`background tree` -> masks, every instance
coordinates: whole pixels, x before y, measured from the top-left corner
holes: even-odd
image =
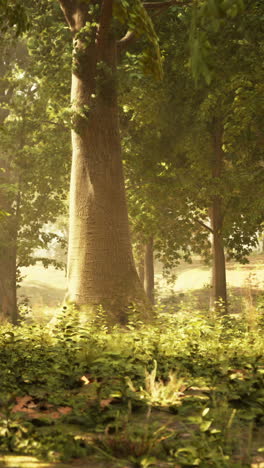
[[[7,32],[2,46],[1,79],[1,98],[0,157],[2,170],[0,176],[0,193],[1,207],[9,214],[0,220],[1,225],[0,238],[0,305],[1,315],[15,322],[17,321],[17,310],[16,289],[19,278],[20,267],[31,265],[40,259],[46,267],[50,262],[59,267],[59,262],[43,257],[39,258],[33,252],[39,248],[45,249],[51,241],[55,239],[61,240],[55,232],[46,232],[44,225],[53,220],[64,210],[63,198],[67,195],[67,167],[69,163],[69,157],[65,156],[65,148],[69,147],[67,129],[62,123],[57,125],[51,100],[50,91],[38,75],[29,55],[25,42],[21,40],[13,40]]]
[[[263,169],[261,162],[263,155],[260,144],[259,122],[262,120],[261,99],[257,102],[253,100],[258,96],[263,82],[263,72],[259,65],[259,58],[263,53],[263,25],[260,19],[263,12],[259,2],[246,2],[246,15],[235,16],[236,11],[230,13],[230,19],[223,24],[220,19],[214,29],[208,30],[209,46],[207,47],[208,59],[213,64],[212,71],[213,80],[208,88],[196,115],[196,147],[207,154],[211,179],[207,192],[210,201],[209,206],[213,236],[213,293],[215,301],[221,301],[226,304],[226,287],[224,246],[230,257],[242,262],[246,261],[246,257],[256,244],[256,234],[263,219]],[[221,34],[225,35],[224,48],[218,37],[221,23]],[[200,178],[201,185],[206,185],[202,181],[207,172],[204,168]],[[200,137],[201,129],[205,137],[204,142]]]
[[[132,236],[139,260],[144,255],[143,251],[146,250],[145,263],[145,286],[151,298],[153,294],[152,288],[154,284],[153,273],[153,250],[163,265],[164,273],[168,274],[181,260],[191,261],[191,253],[196,252],[207,254],[208,248],[208,235],[197,221],[196,216],[187,196],[187,189],[189,177],[189,169],[185,165],[185,155],[179,153],[175,154],[175,149],[177,142],[177,128],[179,128],[175,111],[170,106],[170,98],[167,92],[166,79],[158,86],[154,85],[144,77],[138,75],[132,79],[133,85],[126,80],[126,85],[129,90],[124,99],[129,105],[124,105],[125,113],[124,121],[129,120],[129,124],[125,124],[123,142],[124,146],[125,168],[130,217],[132,229]]]
[[[194,226],[205,229],[203,235],[213,234],[214,300],[226,303],[225,255],[224,245],[230,257],[243,262],[256,243],[256,233],[262,220],[263,210],[263,170],[261,162],[262,154],[259,143],[261,134],[259,124],[262,120],[259,91],[262,87],[263,77],[258,58],[262,52],[260,12],[255,5],[248,9],[241,25],[241,15],[236,20],[231,13],[228,20],[221,18],[222,29],[220,35],[218,26],[206,32],[212,44],[210,50],[211,74],[215,77],[210,85],[211,75],[206,86],[200,82],[198,90],[193,88],[188,66],[189,53],[186,48],[188,25],[192,20],[188,12],[178,14],[166,13],[166,21],[161,16],[159,27],[161,42],[165,55],[165,77],[162,90],[151,88],[148,99],[144,95],[144,78],[134,75],[134,90],[128,91],[132,105],[124,107],[131,120],[126,139],[130,154],[126,166],[130,165],[129,176],[134,182],[127,185],[132,188],[132,219],[137,222],[142,238],[147,232],[141,217],[145,215],[147,229],[153,229],[153,219],[159,220],[157,226],[164,227],[163,240],[169,238],[168,217],[162,221],[158,210],[153,217],[153,205],[161,207],[161,213],[170,210],[169,193],[174,201],[174,216],[185,233],[195,232]],[[174,244],[170,241],[172,256],[177,252],[176,243],[181,237],[174,225]],[[154,174],[162,174],[166,189],[163,196],[158,192],[162,178],[155,178]],[[182,200],[183,211],[175,211],[178,199]],[[223,29],[225,33],[224,48],[221,39]],[[149,193],[138,188],[147,185]],[[158,116],[153,104],[158,101]],[[211,227],[208,221],[208,209],[212,220]],[[230,56],[234,56],[234,49],[237,55],[230,64]],[[130,67],[134,59],[130,56]],[[184,222],[184,214],[189,223]],[[154,197],[155,189],[159,196]],[[144,139],[144,127],[147,132]],[[149,82],[145,88],[149,90]],[[257,96],[258,102],[253,100]]]

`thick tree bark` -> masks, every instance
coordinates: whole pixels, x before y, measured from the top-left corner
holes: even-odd
[[[72,131],[72,143],[73,151],[70,196],[70,212],[68,266],[68,288],[67,301],[80,307],[89,318],[98,305],[103,306],[111,322],[126,323],[131,304],[136,304],[139,311],[145,309],[146,301],[143,289],[137,274],[133,257],[129,231],[122,164],[116,85],[116,40],[111,29],[112,13],[112,1],[102,1],[98,30],[89,30],[88,36],[78,34],[90,19],[87,2],[76,1],[60,1],[63,10],[73,35],[74,53],[73,51],[72,100],[74,129]]]
[[[223,217],[222,198],[220,194],[218,194],[213,197],[210,213],[211,219],[211,225],[213,232],[212,248],[213,256],[212,292],[215,308],[220,312],[227,312],[227,297],[226,274],[226,266],[222,232],[223,222]],[[218,182],[222,176],[224,153],[222,149],[222,136],[223,130],[221,125],[217,122],[214,126],[213,143],[214,153],[212,163],[212,177]]]
[[[145,246],[144,268],[144,288],[147,296],[151,303],[154,303],[154,256],[153,241],[153,237],[150,237],[147,242]]]

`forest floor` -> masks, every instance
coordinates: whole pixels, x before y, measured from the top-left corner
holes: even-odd
[[[102,322],[80,326],[77,316],[70,310],[59,315],[56,322],[48,324],[50,317],[60,310],[66,284],[64,272],[43,268],[39,265],[23,271],[24,279],[18,294],[31,302],[36,323],[26,319],[19,328],[0,323],[0,468],[188,468],[197,466],[201,468],[264,468],[264,254],[251,256],[249,265],[227,264],[227,274],[231,315],[215,317],[208,314],[210,269],[196,260],[191,264],[182,264],[175,271],[176,281],[171,284],[165,281],[157,267],[157,295],[162,303],[157,308],[157,317],[153,324],[141,327],[131,324],[128,334],[117,328],[110,333],[102,316]]]
[[[52,326],[23,322],[19,328],[6,324],[0,325],[0,468],[192,468],[264,468],[264,314],[263,299],[256,310],[255,322],[251,322],[243,315],[215,317],[190,309],[179,314],[160,312],[153,324],[139,327],[131,323],[128,330],[115,327],[110,334],[102,315],[98,322],[80,326],[77,313],[73,311],[64,312]]]
[[[197,309],[207,310],[209,305],[211,274],[211,268],[203,263],[198,259],[194,259],[191,264],[182,262],[172,273],[177,277],[174,281],[170,281],[162,276],[161,266],[157,265],[155,278],[156,286],[156,298],[163,302],[183,307],[191,303]],[[40,263],[34,266],[21,269],[23,280],[18,291],[19,300],[22,301],[28,300],[36,316],[46,316],[47,320],[54,312],[54,308],[60,308],[62,303],[66,288],[66,280],[65,271],[57,270],[52,267],[45,269]],[[254,303],[255,298],[259,292],[264,290],[264,254],[259,254],[251,255],[249,263],[244,265],[234,262],[227,262],[227,279],[230,308],[230,312],[239,312],[245,307]]]

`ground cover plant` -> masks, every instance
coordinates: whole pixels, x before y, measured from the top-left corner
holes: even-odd
[[[0,450],[4,461],[7,455],[26,455],[47,461],[47,466],[77,466],[81,466],[138,467],[259,467],[264,460],[264,382],[263,301],[260,296],[254,323],[242,315],[212,317],[205,313],[183,308],[175,314],[173,309],[158,307],[156,318],[152,326],[131,322],[126,329],[117,326],[109,330],[102,310],[90,325],[80,325],[77,311],[64,308],[55,322],[40,326],[26,317],[18,328],[9,324],[1,326],[0,343]],[[19,466],[18,461],[8,465],[2,460],[3,466]]]

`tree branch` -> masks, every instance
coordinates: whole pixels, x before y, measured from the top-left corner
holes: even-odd
[[[195,221],[203,227],[209,231],[213,234],[214,234],[214,230],[209,226],[207,225],[202,221],[196,218],[194,218]]]
[[[184,1],[176,0],[166,0],[168,1],[160,2],[147,2],[143,3],[143,5],[147,10],[151,10],[167,8],[174,5],[180,6],[184,6],[189,5],[193,3],[193,0],[182,0]]]
[[[76,11],[76,1],[72,0],[58,0],[61,8],[64,14],[66,20],[72,32],[74,32],[76,24],[75,23],[74,14]]]
[[[165,8],[167,8],[173,5],[178,5],[180,6],[189,5],[194,1],[192,0],[182,0],[184,1],[176,0],[168,0],[164,2],[147,2],[143,3],[143,7],[144,6],[146,10],[156,10],[156,13],[158,13],[157,9],[158,10]],[[135,36],[134,32],[128,30],[124,37],[118,41],[117,40],[117,45],[119,49],[123,49],[124,48],[133,40]]]
[[[132,31],[129,31],[129,29],[123,38],[118,41],[117,42],[117,46],[119,49],[123,49],[124,48],[134,39],[135,35],[136,34]]]

